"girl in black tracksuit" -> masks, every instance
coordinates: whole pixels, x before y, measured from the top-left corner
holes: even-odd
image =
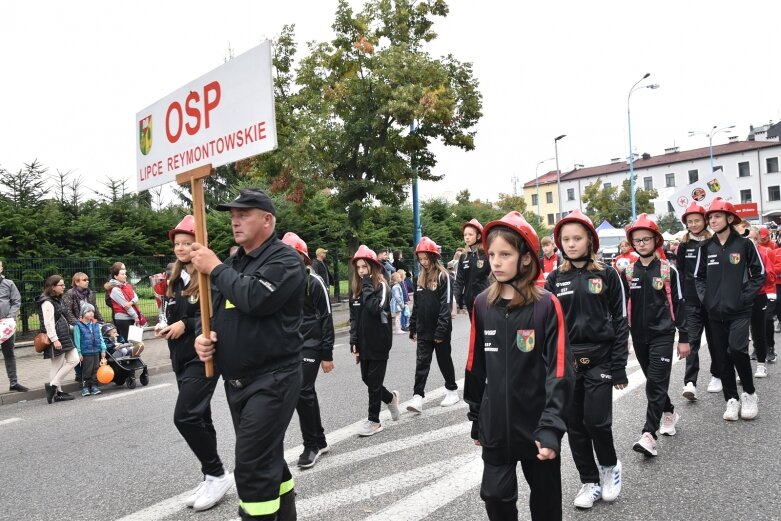
[[[350,307],[350,337],[351,351],[360,365],[362,380],[367,386],[369,402],[368,411],[368,418],[361,435],[370,436],[384,429],[379,418],[381,402],[387,404],[393,419],[398,420],[398,391],[389,392],[383,385],[390,351],[392,344],[392,326],[390,312],[390,289],[385,279],[385,272],[374,251],[361,244],[352,260],[354,266],[349,303]]]
[[[622,469],[615,450],[612,431],[612,391],[614,386],[620,390],[628,383],[626,368],[628,353],[628,330],[624,287],[617,270],[600,262],[595,258],[599,246],[598,237],[590,219],[576,210],[558,222],[554,232],[554,239],[565,260],[560,267],[549,274],[545,287],[558,298],[565,314],[570,345],[576,364],[574,397],[568,421],[568,433],[571,451],[583,485],[575,499],[575,507],[590,508],[596,499],[615,500],[621,490]],[[595,451],[599,465],[594,460]]]
[[[472,220],[462,226],[466,250],[459,259],[453,291],[459,309],[466,308],[471,318],[472,307],[475,297],[487,287],[489,283],[488,278],[490,274],[490,266],[483,248],[482,239],[483,226],[475,219]]]
[[[516,466],[519,461],[530,488],[530,507],[532,520],[562,519],[561,497],[560,442],[566,428],[565,411],[570,404],[573,381],[573,370],[562,309],[557,299],[535,283],[541,270],[539,263],[539,241],[534,230],[518,212],[511,212],[499,220],[485,226],[487,249],[496,281],[476,298],[472,316],[472,333],[466,370],[464,396],[470,407],[468,417],[473,423],[471,436],[482,449],[484,469],[480,493],[490,520],[513,520],[518,518]]]
[[[455,372],[451,356],[452,308],[450,276],[441,264],[437,246],[431,239],[423,236],[415,251],[423,270],[418,276],[413,308],[410,320],[410,339],[417,342],[417,359],[413,395],[413,399],[408,409],[414,412],[421,412],[425,393],[425,387],[434,352],[436,352],[437,362],[445,381],[446,395],[441,405],[448,406],[455,404],[458,400],[457,387],[455,380]]]

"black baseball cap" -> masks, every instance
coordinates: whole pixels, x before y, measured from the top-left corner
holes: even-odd
[[[242,188],[238,197],[230,202],[219,205],[215,208],[219,211],[228,211],[233,208],[257,208],[276,216],[275,209],[272,199],[262,190],[258,188]]]

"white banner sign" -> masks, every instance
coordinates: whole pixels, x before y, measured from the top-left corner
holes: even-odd
[[[734,204],[740,201],[735,201],[735,192],[732,187],[727,181],[722,170],[716,170],[712,175],[700,179],[696,182],[688,185],[675,193],[671,200],[676,216],[680,219],[688,206],[693,202],[707,209],[715,197],[719,197]]]
[[[273,150],[277,147],[272,77],[271,44],[267,41],[195,80],[138,113],[136,117],[137,155],[137,179],[139,192],[174,180],[177,174],[209,163],[215,167]]]

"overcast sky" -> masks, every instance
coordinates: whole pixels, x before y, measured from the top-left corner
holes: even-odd
[[[521,184],[534,178],[537,162],[554,156],[553,137],[568,134],[559,144],[560,167],[565,171],[577,163],[594,166],[628,154],[626,109],[628,89],[648,71],[661,89],[636,91],[631,98],[633,144],[638,153],[662,154],[665,147],[697,148],[709,144],[705,137],[688,138],[687,131],[734,124],[742,140],[750,126],[781,120],[781,68],[778,61],[778,22],[781,18],[781,1],[585,1],[529,2],[450,0],[450,15],[434,25],[440,36],[428,49],[434,56],[451,53],[463,61],[473,62],[484,104],[473,153],[437,147],[439,162],[435,172],[446,175],[442,182],[422,184],[422,197],[469,189],[474,197],[495,200],[498,192],[512,192],[512,176],[518,176]],[[230,45],[236,55],[279,33],[284,23],[295,23],[298,42],[331,39],[330,27],[337,4],[335,0],[233,1],[211,2],[196,0],[114,2],[10,0],[0,4],[0,166],[14,172],[36,158],[53,171],[74,171],[93,186],[107,177],[134,179],[136,112],[223,63]],[[539,168],[540,175],[556,167],[552,160]],[[719,134],[713,144],[727,142],[727,134]]]

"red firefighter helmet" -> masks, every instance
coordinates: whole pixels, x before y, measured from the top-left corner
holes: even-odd
[[[534,259],[534,265],[539,272],[541,270],[539,250],[540,242],[536,232],[532,226],[527,222],[520,212],[516,211],[511,211],[499,220],[492,221],[484,226],[482,239],[484,251],[488,251],[487,238],[492,229],[498,227],[505,227],[519,234],[529,249],[531,254]]]
[[[415,254],[422,253],[431,253],[435,255],[439,258],[441,257],[438,246],[435,242],[424,235],[419,242],[415,250]]]
[[[579,209],[575,209],[563,218],[559,220],[554,229],[554,241],[558,249],[564,251],[560,239],[560,230],[563,225],[570,223],[577,223],[586,227],[591,234],[592,240],[592,252],[599,250],[599,239],[595,228],[590,218],[582,213]]]
[[[681,220],[685,227],[686,224],[686,220],[688,216],[693,214],[697,214],[701,215],[705,220],[706,216],[706,213],[704,208],[696,203],[697,202],[692,202],[682,215]]]
[[[633,245],[632,238],[633,232],[643,229],[650,231],[655,235],[656,239],[655,249],[663,244],[664,240],[657,224],[653,221],[645,213],[641,213],[638,217],[636,221],[625,228],[627,240]]]
[[[719,212],[723,212],[727,214],[735,217],[735,221],[732,223],[734,224],[741,221],[742,219],[737,213],[732,203],[724,200],[720,197],[716,197],[711,203],[708,209],[705,213],[705,218],[708,219],[712,213]]]
[[[193,215],[186,215],[176,227],[169,231],[168,235],[170,239],[173,243],[174,237],[177,233],[183,233],[195,236],[195,221]]]
[[[362,259],[373,262],[373,263],[381,268],[383,267],[379,261],[376,253],[365,245],[360,245],[358,249],[355,253],[351,261],[355,265],[358,260]]]
[[[309,259],[307,244],[296,234],[292,232],[288,232],[283,236],[282,241],[283,243],[291,247]]]
[[[483,232],[483,227],[479,221],[474,218],[467,222],[462,225],[462,234],[466,227],[472,227],[476,229],[482,236]]]

